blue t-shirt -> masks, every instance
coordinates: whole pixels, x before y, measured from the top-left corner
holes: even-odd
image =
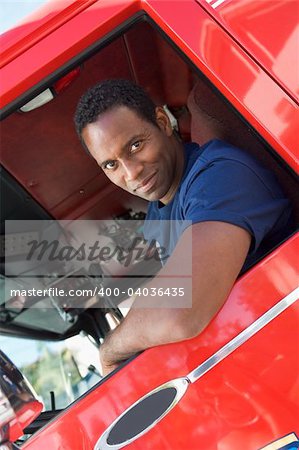
[[[197,143],[186,144],[184,148],[185,166],[181,182],[171,202],[165,206],[160,201],[151,202],[148,207],[147,218],[144,225],[144,234],[147,241],[156,240],[158,244],[166,250],[166,254],[170,255],[174,249],[181,235],[187,226],[200,222],[209,221],[219,221],[231,223],[247,230],[251,235],[252,239],[250,249],[243,269],[247,268],[254,260],[264,254],[285,237],[290,228],[292,223],[290,202],[283,194],[273,174],[246,152],[227,143],[219,140],[213,140],[200,147]]]

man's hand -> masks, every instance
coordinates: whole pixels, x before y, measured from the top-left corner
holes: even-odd
[[[105,340],[101,347],[100,354],[104,374],[108,374],[117,367],[120,363],[136,353],[151,347],[176,342],[195,337],[205,328],[224,303],[245,261],[250,246],[251,238],[247,231],[237,226],[222,222],[203,222],[194,225],[185,230],[168,262],[162,269],[159,274],[162,278],[171,280],[174,267],[186,267],[187,259],[191,257],[185,250],[190,240],[190,233],[192,233],[192,308],[174,308],[169,301],[161,303],[168,306],[162,308],[154,307],[150,308],[151,298],[138,298],[137,302],[145,307],[132,307],[124,320]],[[146,285],[149,289],[157,285],[158,276]],[[153,301],[164,301],[163,297],[157,298]]]
[[[139,351],[138,349],[130,352],[126,352],[122,347],[122,342],[123,334],[121,324],[106,336],[104,343],[101,344],[99,352],[100,354],[100,362],[102,369],[102,375],[103,377],[107,375],[117,368],[120,364]],[[120,354],[118,349],[122,349]],[[119,339],[119,334],[120,336],[120,342]]]
[[[106,351],[106,346],[104,346],[108,344],[103,343],[100,348],[100,361],[102,369],[102,375],[103,377],[107,375],[114,370],[119,366],[120,362],[115,362],[110,360]]]

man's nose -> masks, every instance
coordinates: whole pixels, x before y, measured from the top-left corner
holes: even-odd
[[[131,160],[127,160],[124,162],[123,160],[123,165],[124,175],[126,182],[131,182],[139,179],[140,176],[143,170],[143,164],[140,162]]]

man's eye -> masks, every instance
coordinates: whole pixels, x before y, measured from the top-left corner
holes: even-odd
[[[115,162],[116,161],[109,161],[105,163],[104,168],[109,170],[114,169],[116,165]]]
[[[131,146],[131,151],[133,152],[139,149],[141,143],[139,142],[141,141],[138,141],[134,142]]]

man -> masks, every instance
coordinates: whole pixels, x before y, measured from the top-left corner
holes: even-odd
[[[148,219],[162,221],[171,220],[174,225],[170,237],[160,232],[161,228],[145,227],[146,237],[156,239],[160,245],[168,248],[170,256],[159,274],[165,278],[173,273],[173,268],[178,260],[183,267],[186,256],[184,250],[192,234],[192,308],[151,308],[150,299],[146,299],[146,308],[131,308],[126,318],[106,339],[99,351],[104,375],[116,368],[120,362],[142,350],[159,345],[176,342],[194,337],[204,329],[223,304],[241,270],[280,239],[290,219],[290,209],[288,201],[284,198],[272,175],[246,153],[219,140],[211,140],[201,147],[196,144],[184,145],[173,130],[168,117],[163,108],[155,106],[142,89],[125,80],[108,80],[88,91],[80,100],[75,117],[76,129],[85,147],[111,181],[128,192],[149,201]],[[157,286],[157,277],[147,284],[148,288]],[[191,226],[183,225],[190,220]]]

